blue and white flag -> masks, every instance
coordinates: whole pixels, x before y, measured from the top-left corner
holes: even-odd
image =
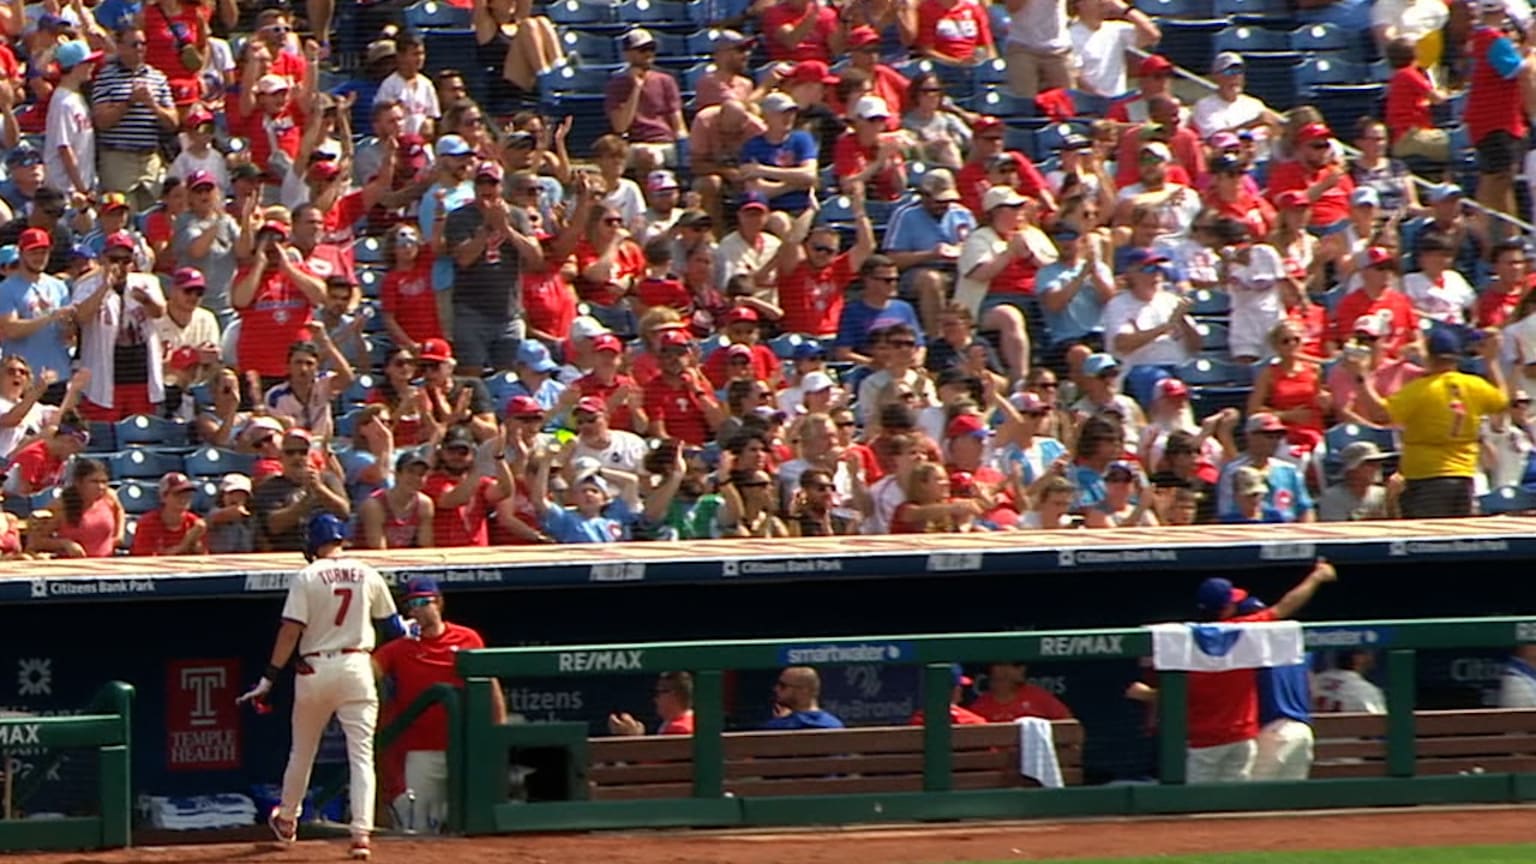
[[[1290,666],[1303,662],[1304,636],[1299,621],[1228,623],[1176,623],[1152,625],[1154,666],[1157,670],[1210,672]]]

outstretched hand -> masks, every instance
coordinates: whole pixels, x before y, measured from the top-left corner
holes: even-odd
[[[250,703],[258,713],[265,714],[271,710],[266,701],[266,696],[272,691],[273,681],[267,677],[263,676],[256,685],[235,700],[238,706]]]

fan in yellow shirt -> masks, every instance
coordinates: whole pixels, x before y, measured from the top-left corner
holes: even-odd
[[[1458,371],[1465,349],[1464,335],[1451,328],[1437,328],[1427,337],[1427,372],[1384,400],[1376,393],[1368,375],[1359,375],[1366,398],[1383,404],[1402,435],[1400,470],[1407,482],[1399,503],[1404,518],[1440,518],[1472,515],[1473,477],[1479,466],[1479,438],[1484,418],[1508,409],[1509,400],[1499,361],[1501,337],[1497,331],[1487,331],[1478,347],[1486,369],[1486,378]]]

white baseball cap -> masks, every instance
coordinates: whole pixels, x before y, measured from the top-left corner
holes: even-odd
[[[877,96],[864,96],[856,102],[851,113],[854,117],[863,120],[887,119],[891,113],[885,100]]]
[[[820,371],[812,371],[803,376],[800,383],[801,390],[805,393],[819,393],[830,389],[835,385],[830,376]]]
[[[571,339],[584,339],[589,340],[612,331],[592,316],[580,316],[573,321],[570,330]]]
[[[249,494],[252,490],[252,481],[248,476],[238,473],[232,473],[222,476],[219,485],[219,490],[222,494],[234,491],[243,491]]]
[[[1009,206],[1021,206],[1028,202],[1027,198],[1011,187],[1007,186],[997,186],[987,190],[983,199],[983,212],[989,212],[998,207]]]

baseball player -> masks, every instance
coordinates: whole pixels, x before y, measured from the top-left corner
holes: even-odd
[[[455,668],[458,651],[486,647],[481,636],[471,628],[447,622],[443,616],[443,600],[437,584],[432,578],[414,577],[407,582],[405,600],[406,613],[420,628],[420,639],[401,639],[382,646],[372,657],[377,677],[393,679],[392,707],[403,710],[423,692],[439,682],[462,688],[464,683]],[[447,716],[440,704],[429,710],[407,729],[401,739],[405,752],[404,774],[407,791],[395,800],[394,813],[406,830],[437,833],[448,815]],[[500,686],[492,686],[494,719],[497,724],[505,723],[506,711]]]
[[[1529,708],[1536,707],[1536,645],[1524,644],[1517,647],[1511,656],[1501,677],[1498,706],[1502,708]]]
[[[1341,653],[1337,659],[1335,667],[1317,674],[1313,680],[1314,708],[1319,713],[1349,712],[1356,713],[1387,714],[1384,691],[1365,677],[1375,666],[1375,655],[1374,651],[1357,649]]]
[[[375,644],[375,622],[393,637],[407,633],[383,577],[369,565],[340,555],[347,528],[340,518],[324,511],[311,517],[306,526],[305,558],[311,562],[292,578],[282,614],[282,621],[268,664],[259,683],[236,701],[253,704],[261,711],[279,673],[297,653],[291,751],[283,782],[281,803],[269,814],[269,825],[281,843],[296,841],[297,822],[322,734],[333,713],[338,717],[345,733],[350,768],[351,858],[368,860],[375,805],[373,742],[379,702],[369,654]]]

